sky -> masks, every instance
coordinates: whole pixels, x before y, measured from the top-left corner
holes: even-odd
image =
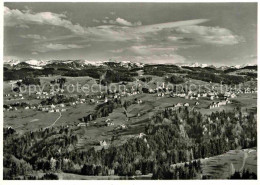
[[[93,61],[106,61],[111,60],[150,63],[183,64],[194,63],[220,65],[237,65],[257,63],[257,3],[67,3],[61,2],[57,3],[41,3],[37,2],[31,3],[9,3],[4,3],[4,60],[16,59],[20,60],[33,59],[41,60],[62,59],[83,59]]]

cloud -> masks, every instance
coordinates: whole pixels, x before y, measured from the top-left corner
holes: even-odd
[[[117,18],[116,21],[118,24],[126,26],[132,26],[132,23],[126,20],[121,18]]]
[[[92,22],[99,23],[100,23],[100,20],[94,19],[93,18]]]
[[[132,23],[124,19],[118,17],[118,18],[114,21],[120,25],[127,26],[140,26],[143,24],[141,23],[143,22],[139,21]]]
[[[150,25],[142,26],[141,20],[133,23],[119,17],[115,20],[101,20],[106,24],[114,24],[110,26],[107,25],[91,27],[84,27],[78,24],[74,24],[69,20],[65,14],[60,14],[49,12],[43,12],[35,13],[28,11],[23,12],[17,9],[9,9],[8,7],[4,7],[4,26],[23,26],[48,25],[66,28],[72,32],[75,35],[82,37],[82,40],[93,41],[130,41],[128,40],[141,42],[145,40],[144,37],[149,33],[153,34],[160,31],[165,28],[175,28],[179,26],[191,25],[196,24],[202,23],[206,21],[205,19],[191,20]],[[95,20],[93,21],[99,22]]]
[[[29,34],[25,35],[21,35],[20,37],[25,38],[39,40],[44,40],[47,38],[45,36],[41,36],[36,34]]]
[[[175,53],[171,53],[173,54],[163,54],[143,56],[138,55],[132,56],[123,56],[114,57],[114,59],[121,60],[129,60],[133,62],[139,62],[153,64],[175,64],[186,63],[187,61],[188,60],[184,57]]]
[[[37,55],[39,53],[37,52],[32,52],[32,55]]]
[[[18,26],[25,25],[27,26],[31,24],[44,25],[49,25],[58,26],[66,28],[75,33],[80,34],[84,34],[86,30],[81,26],[78,24],[74,24],[70,21],[66,19],[66,15],[64,14],[58,14],[50,12],[30,13],[32,12],[28,11],[23,12],[17,9],[9,9],[9,8],[5,6],[4,9],[4,25],[7,26]]]
[[[131,31],[133,31],[137,33],[142,33],[157,32],[162,30],[165,29],[181,27],[185,26],[198,24],[203,23],[208,21],[208,19],[196,19],[194,20],[190,20],[182,21],[172,22],[156,24],[150,25],[140,26],[132,29]]]
[[[38,46],[32,51],[37,52],[42,52],[57,51],[63,50],[74,49],[89,47],[91,45],[84,45],[68,44],[58,44],[48,43],[50,44],[46,44]]]
[[[120,18],[119,17],[114,20],[109,18],[110,17],[105,17],[105,19],[101,20],[94,19],[91,21],[98,23],[103,22],[101,23],[107,24],[118,25],[131,27],[132,26],[141,26],[142,24],[142,22],[140,21],[135,22],[131,23],[131,22],[124,19]]]
[[[231,31],[225,28],[215,27],[200,26],[196,25],[192,25],[190,26],[185,26],[176,28],[175,31],[176,33],[180,33],[188,36],[196,40],[197,41],[206,43],[210,44],[221,45],[233,45],[243,41],[243,38],[233,34]]]
[[[121,52],[125,51],[125,49],[117,49],[113,50],[109,50],[109,52],[114,53],[123,53]]]
[[[182,37],[170,36],[169,35],[168,40],[173,41],[178,41],[184,38]]]

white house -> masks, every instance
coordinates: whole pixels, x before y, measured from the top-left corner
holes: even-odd
[[[101,141],[100,142],[100,146],[107,146],[107,144],[105,140]]]
[[[189,103],[185,103],[184,106],[187,107],[189,106]]]

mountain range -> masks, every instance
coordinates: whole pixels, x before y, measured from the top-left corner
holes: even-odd
[[[24,61],[18,60],[10,60],[4,61],[4,65],[10,66],[13,67],[29,67],[37,69],[41,69],[45,66],[60,65],[66,65],[71,67],[69,68],[78,68],[86,66],[105,66],[116,65],[124,67],[132,68],[133,67],[143,67],[144,65],[148,65],[150,64],[139,63],[141,62],[121,61],[120,62],[114,61],[99,61],[79,60],[40,60],[31,59],[27,60],[22,60]],[[219,69],[224,70],[231,68],[236,69],[240,69],[249,66],[256,66],[256,64],[247,64],[231,66],[222,66],[218,67],[214,65],[204,64],[200,64],[196,62],[197,63],[187,64],[172,64],[182,67],[194,67],[204,68],[206,67]],[[170,64],[166,64],[164,65],[168,65]]]

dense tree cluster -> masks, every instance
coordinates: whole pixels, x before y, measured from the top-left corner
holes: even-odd
[[[116,98],[117,99],[109,100],[109,101],[102,104],[100,104],[96,107],[94,112],[89,114],[81,119],[83,119],[83,121],[87,122],[95,120],[98,118],[102,117],[106,117],[111,113],[112,113],[115,108],[120,107],[121,107],[121,100]]]
[[[230,179],[257,179],[257,174],[253,173],[254,172],[250,172],[247,170],[243,170],[242,173],[241,173],[237,171],[232,175],[231,174]]]
[[[169,82],[173,84],[177,84],[184,83],[185,82],[184,78],[176,75],[173,75],[171,76],[167,78],[166,77],[166,82]]]
[[[133,81],[133,77],[139,75],[135,72],[132,72],[128,70],[107,70],[103,76],[103,77],[100,82],[103,85],[107,85],[111,83],[117,83],[123,81],[127,82],[132,81]]]
[[[242,83],[246,81],[251,80],[246,77],[236,75],[218,74],[211,73],[207,72],[189,72],[187,75],[187,77],[194,79],[200,80],[208,82],[219,83],[227,84],[230,85]]]

